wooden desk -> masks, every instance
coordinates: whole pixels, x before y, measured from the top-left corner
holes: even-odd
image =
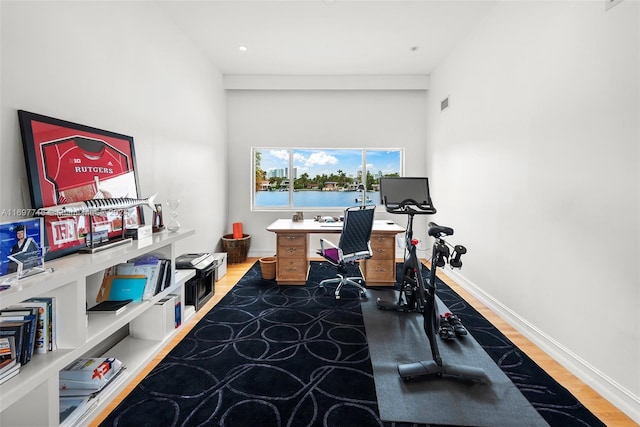
[[[277,257],[276,280],[278,284],[289,285],[304,285],[308,277],[309,263],[309,234],[315,234],[342,233],[342,223],[320,223],[308,218],[302,222],[294,222],[290,219],[278,219],[269,226],[267,230],[276,233],[277,245]],[[368,286],[393,286],[395,282],[395,235],[406,231],[403,227],[385,220],[375,220],[372,231],[371,242],[373,257],[360,262],[360,268]]]

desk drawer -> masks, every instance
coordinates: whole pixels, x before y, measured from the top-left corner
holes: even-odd
[[[367,285],[376,285],[393,286],[396,278],[396,267],[394,259],[385,259],[381,260],[374,258],[364,261],[364,274]]]
[[[386,246],[376,246],[372,244],[373,259],[374,258],[378,260],[389,259],[395,259],[395,247],[393,246],[390,247]]]
[[[307,234],[294,233],[290,234],[282,233],[277,234],[277,243],[278,247],[301,247],[306,246]]]
[[[304,285],[306,281],[308,269],[308,263],[306,258],[283,258],[279,257],[277,264],[277,281],[293,281]]]
[[[379,259],[395,259],[395,235],[381,234],[377,234],[373,233],[371,237],[371,245],[374,258]]]
[[[302,259],[306,260],[306,246],[284,246],[280,245],[277,249],[277,254],[278,258],[289,258]]]

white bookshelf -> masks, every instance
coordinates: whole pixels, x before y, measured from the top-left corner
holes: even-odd
[[[87,356],[96,357],[103,356],[116,357],[126,365],[123,380],[105,394],[101,393],[97,405],[93,406],[87,420],[92,418],[148,364],[180,329],[169,330],[165,336],[155,340],[138,339],[130,335],[121,340],[103,354],[91,354],[92,350],[102,347],[113,334],[129,324],[141,321],[149,309],[162,298],[173,293],[182,304],[182,326],[195,311],[193,307],[185,307],[184,283],[194,275],[194,270],[176,270],[174,262],[175,256],[175,242],[194,234],[194,230],[181,230],[174,233],[164,232],[154,233],[152,237],[92,254],[75,254],[47,262],[46,267],[54,269],[52,273],[44,273],[21,280],[9,289],[0,292],[0,309],[34,297],[56,297],[56,327],[57,349],[45,354],[35,354],[28,364],[20,368],[20,373],[0,386],[0,426],[57,426],[59,414],[59,371],[79,357]],[[150,300],[131,304],[121,314],[86,314],[86,303],[94,299],[105,269],[148,253],[158,253],[172,261],[173,278],[170,286]]]

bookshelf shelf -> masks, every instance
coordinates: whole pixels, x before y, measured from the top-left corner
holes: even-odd
[[[158,233],[149,238],[93,254],[77,254],[47,262],[47,268],[53,268],[53,272],[40,274],[20,281],[9,289],[0,292],[0,309],[34,297],[56,297],[56,317],[55,321],[57,349],[43,354],[35,354],[29,363],[21,367],[18,375],[0,385],[0,425],[23,426],[43,425],[58,426],[59,398],[59,371],[79,357],[116,357],[127,366],[120,381],[105,394],[100,394],[86,420],[92,418],[151,360],[158,354],[170,338],[179,331],[179,327],[168,333],[161,340],[143,340],[128,335],[129,324],[140,320],[154,304],[171,293],[182,306],[182,325],[192,313],[191,307],[185,306],[184,283],[195,274],[193,270],[175,270],[175,242],[195,234],[194,230],[182,230],[173,233],[165,232]],[[121,314],[86,314],[87,303],[94,299],[105,269],[148,253],[158,253],[172,262],[173,275],[171,285],[148,301],[132,303]],[[39,411],[33,411],[33,402],[38,402]]]

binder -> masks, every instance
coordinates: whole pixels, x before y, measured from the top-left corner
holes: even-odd
[[[109,300],[101,302],[94,306],[88,309],[88,312],[93,313],[99,313],[118,314],[126,309],[128,304],[133,301],[129,299],[125,300]]]

